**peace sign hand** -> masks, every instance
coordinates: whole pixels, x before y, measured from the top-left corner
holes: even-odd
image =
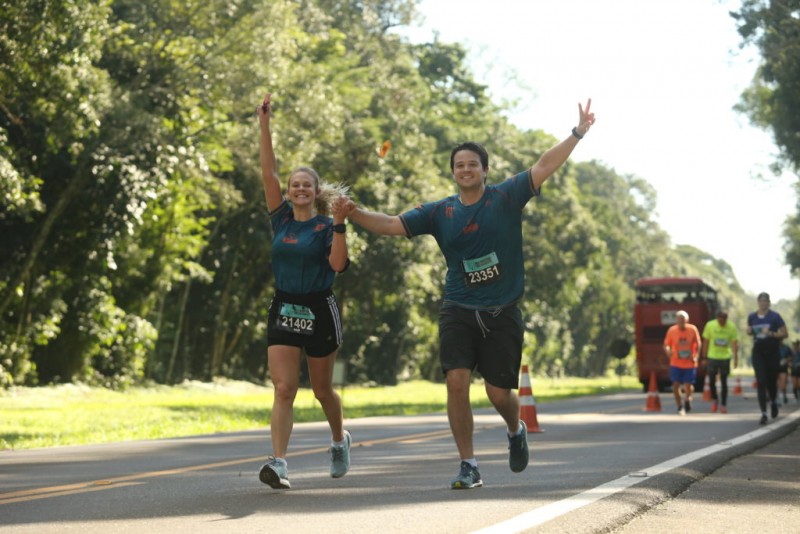
[[[595,115],[590,111],[591,105],[591,98],[589,98],[585,109],[578,102],[579,114],[579,122],[576,129],[582,138],[588,131],[595,121]]]

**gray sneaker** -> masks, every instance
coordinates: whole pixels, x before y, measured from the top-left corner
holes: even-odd
[[[259,478],[262,483],[266,484],[275,489],[290,489],[291,485],[288,478],[288,465],[283,461],[278,460],[274,457],[270,456],[265,464],[260,468]]]
[[[472,466],[466,461],[462,461],[460,465],[460,471],[458,476],[451,481],[451,489],[469,489],[483,486],[483,483],[481,479],[480,474],[477,468]]]
[[[518,473],[525,470],[529,462],[529,450],[527,440],[527,427],[523,420],[519,422],[523,430],[520,433],[508,438],[509,442],[509,465],[512,472]]]
[[[331,446],[329,450],[331,457],[330,476],[333,478],[341,478],[349,471],[350,463],[350,448],[352,439],[350,433],[345,430],[344,435],[346,444],[342,446]]]

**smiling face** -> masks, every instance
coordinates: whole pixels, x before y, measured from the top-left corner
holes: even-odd
[[[316,177],[304,170],[297,170],[290,176],[287,194],[289,200],[296,206],[313,206],[316,196],[319,191],[319,187]]]
[[[453,157],[453,175],[456,182],[461,190],[473,190],[482,187],[485,181],[488,169],[484,169],[482,165],[479,153],[464,149],[455,153]]]

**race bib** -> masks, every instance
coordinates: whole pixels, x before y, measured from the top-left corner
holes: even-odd
[[[463,260],[465,276],[465,280],[467,287],[474,287],[491,283],[500,278],[502,271],[496,253],[493,252],[485,256],[473,259]]]
[[[679,350],[678,353],[679,358],[684,359],[690,358],[692,353],[691,350]]]
[[[728,346],[728,340],[724,338],[719,338],[714,340],[714,345],[720,347],[724,347]]]
[[[282,303],[277,319],[276,329],[280,330],[305,335],[312,335],[314,331],[315,317],[312,311],[308,307],[300,305],[286,303]]]

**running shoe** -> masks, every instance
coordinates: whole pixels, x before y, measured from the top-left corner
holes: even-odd
[[[678,407],[677,411],[678,415],[683,416],[687,415],[686,414],[686,412],[684,408],[682,407]]]
[[[291,485],[288,478],[288,467],[285,461],[279,460],[272,456],[270,456],[265,464],[260,468],[259,478],[262,483],[266,484],[275,489],[290,489]]]
[[[716,401],[712,403],[711,408],[711,412],[713,413],[717,413],[718,409],[718,404]]]
[[[469,489],[483,486],[483,483],[481,479],[480,474],[477,468],[472,466],[466,461],[462,461],[460,465],[460,471],[458,476],[451,481],[451,489]]]
[[[759,423],[761,425],[766,425],[768,421],[768,418],[766,413],[763,413],[761,417]]]
[[[529,462],[529,450],[527,440],[527,427],[524,421],[520,421],[521,431],[515,435],[508,438],[509,444],[509,465],[512,472],[518,473],[524,470],[527,466]]]
[[[779,408],[777,402],[773,402],[771,405],[771,416],[773,419],[777,418],[779,412]]]
[[[720,413],[725,414],[727,413],[727,407],[725,405],[721,405],[719,409],[720,409]]]
[[[350,463],[350,448],[352,439],[350,433],[344,430],[345,444],[341,446],[331,446],[329,450],[331,455],[330,476],[333,478],[341,478],[349,471]]]
[[[687,413],[691,412],[692,406],[691,400],[690,399],[686,399],[684,405],[685,412]]]

